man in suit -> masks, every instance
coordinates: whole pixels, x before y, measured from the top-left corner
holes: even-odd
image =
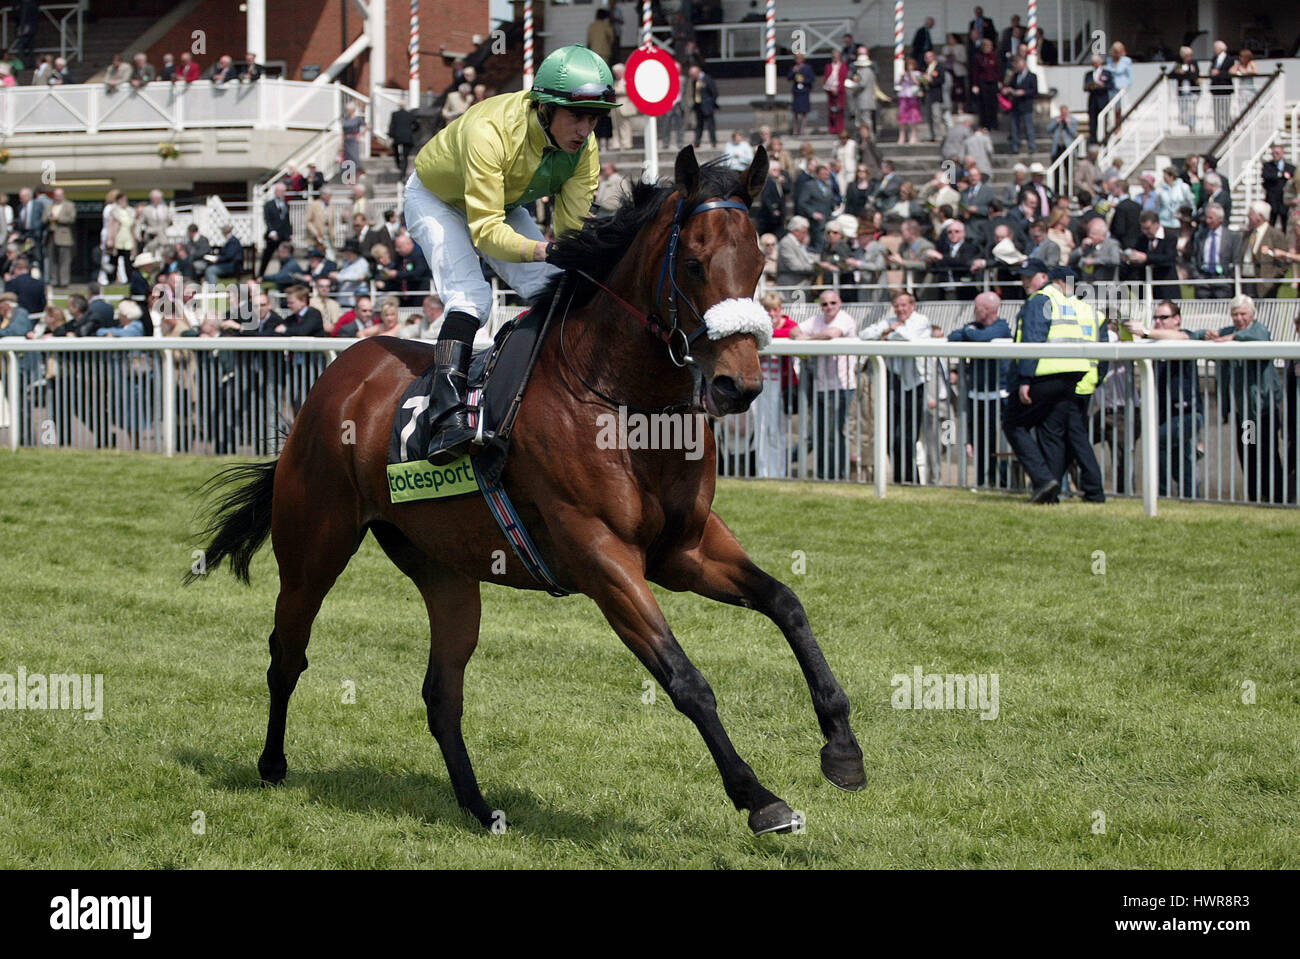
[[[414,146],[418,124],[418,120],[414,112],[403,108],[391,113],[388,130],[388,136],[392,146],[394,162],[400,172],[401,177],[405,180],[411,151]]]
[[[972,160],[978,165],[987,180],[992,180],[993,170],[992,156],[994,152],[994,147],[987,127],[978,127],[962,145],[965,152],[964,166],[969,167]]]
[[[825,228],[830,219],[837,204],[830,182],[830,167],[826,164],[812,159],[809,164],[809,172],[813,175],[802,181],[795,194],[795,213],[808,219],[811,226],[810,247],[819,252],[822,248]]]
[[[323,320],[320,312],[309,305],[310,292],[306,286],[296,285],[286,290],[286,316],[277,324],[264,331],[264,335],[293,336],[324,336]]]
[[[238,79],[241,70],[233,63],[233,58],[229,55],[222,55],[212,69],[209,78],[214,85],[220,85],[232,80]]]
[[[264,66],[256,62],[256,55],[250,51],[245,54],[244,63],[240,66],[239,81],[242,83],[251,83],[256,82],[264,76],[266,71]]]
[[[1213,99],[1213,113],[1216,132],[1222,132],[1231,123],[1231,97],[1233,93],[1232,77],[1230,71],[1237,61],[1227,51],[1227,46],[1224,41],[1216,40],[1213,46],[1213,55],[1208,73],[1210,80],[1210,89]]]
[[[989,203],[995,199],[995,193],[992,187],[983,182],[983,174],[977,165],[972,165],[968,170],[969,186],[961,195],[961,204],[970,214],[971,218],[987,218],[989,211]]]
[[[205,280],[210,286],[215,286],[220,278],[237,276],[242,268],[243,258],[243,246],[235,235],[231,224],[226,224],[222,227],[223,241],[215,262],[210,262],[205,271]]]
[[[1032,222],[1029,229],[1031,245],[1030,258],[1039,260],[1051,267],[1060,266],[1061,258],[1060,248],[1057,243],[1047,238],[1048,221],[1040,216]]]
[[[1177,239],[1173,234],[1167,234],[1161,226],[1158,213],[1148,210],[1141,213],[1139,220],[1141,234],[1132,252],[1128,254],[1128,279],[1139,281],[1144,278],[1146,268],[1150,267],[1153,284],[1153,295],[1157,298],[1178,298],[1181,294],[1176,267]]]
[[[911,51],[912,58],[919,64],[924,63],[924,56],[926,52],[935,49],[931,32],[935,25],[934,17],[927,17],[921,27],[917,29],[912,42]]]
[[[884,160],[881,166],[882,176],[873,198],[878,209],[887,210],[897,203],[899,199],[902,180],[896,170],[894,162],[890,160]]]
[[[1289,261],[1277,257],[1276,252],[1288,248],[1287,236],[1270,224],[1272,209],[1266,201],[1256,200],[1250,204],[1247,214],[1248,230],[1242,239],[1241,260],[1243,276],[1273,279],[1280,277],[1289,265]],[[1256,283],[1245,286],[1245,293],[1257,299],[1268,299],[1274,296],[1278,287],[1278,283]]]
[[[1038,198],[1037,214],[1041,217],[1049,217],[1056,202],[1057,196],[1054,190],[1046,184],[1046,170],[1040,162],[1035,161],[1029,167],[1030,181],[1026,187]]]
[[[778,243],[777,258],[777,286],[810,286],[819,269],[833,269],[832,264],[821,261],[816,252],[809,247],[810,223],[804,216],[795,215],[791,217],[786,225],[786,233]]]
[[[936,249],[934,244],[922,236],[920,226],[916,220],[910,219],[903,222],[901,229],[901,240],[898,252],[887,256],[887,261],[892,268],[905,270],[905,283],[909,276],[912,283],[923,282],[933,258],[927,255]]]
[[[1232,205],[1232,199],[1230,191],[1225,188],[1221,175],[1216,172],[1209,172],[1204,179],[1203,200],[1200,213],[1203,219],[1204,209],[1211,204],[1218,204],[1224,211],[1224,221],[1231,221]]]
[[[1110,236],[1104,218],[1098,216],[1089,221],[1084,238],[1069,256],[1069,266],[1081,274],[1085,280],[1112,281],[1116,279],[1122,256],[1122,250],[1119,242]]]
[[[396,256],[394,264],[401,290],[408,295],[402,297],[403,306],[417,306],[432,287],[432,276],[430,268],[422,252],[408,234],[401,234],[394,241]]]
[[[27,247],[26,252],[35,265],[40,266],[45,237],[45,214],[48,203],[42,196],[34,195],[30,188],[24,187],[19,190],[19,204],[18,215],[12,227],[19,235],[20,247]]]
[[[307,255],[307,261],[308,265],[307,276],[303,278],[304,282],[309,282],[314,285],[321,277],[328,278],[337,271],[337,264],[331,259],[327,257],[324,251],[318,248],[312,248]]]
[[[1190,256],[1190,265],[1196,278],[1208,281],[1195,286],[1196,299],[1230,298],[1233,294],[1232,268],[1241,258],[1241,236],[1226,226],[1223,208],[1211,203],[1205,210],[1204,223],[1194,236]]]
[[[715,116],[718,96],[716,82],[697,65],[692,65],[688,72],[690,80],[689,91],[692,107],[696,122],[694,141],[696,148],[701,145],[704,129],[708,129],[711,148],[717,147]]]
[[[282,181],[275,184],[273,197],[264,203],[265,244],[257,275],[262,276],[265,272],[268,262],[281,243],[292,240],[293,232],[287,204],[287,185]]]
[[[1285,160],[1285,147],[1278,143],[1271,146],[1271,157],[1263,162],[1262,175],[1262,184],[1266,200],[1270,205],[1272,212],[1269,223],[1285,229],[1286,223],[1284,192],[1294,178],[1296,167]]]
[[[5,284],[5,292],[15,294],[17,298],[17,305],[31,315],[35,315],[44,311],[46,306],[46,296],[45,283],[31,276],[29,262],[25,256],[18,256],[12,265],[13,275]]]
[[[52,195],[52,203],[46,210],[43,218],[50,244],[49,274],[48,279],[54,286],[65,287],[69,285],[74,243],[73,227],[76,220],[76,204],[66,200],[63,188],[55,188]]]
[[[274,283],[278,291],[282,293],[290,287],[300,283],[307,269],[294,257],[292,241],[283,240],[272,251],[278,264],[278,270],[274,273],[266,273],[267,263],[263,263],[261,280]]]
[[[1084,78],[1084,88],[1088,96],[1087,106],[1089,121],[1088,142],[1092,144],[1101,142],[1098,136],[1099,124],[1098,117],[1113,95],[1114,81],[1111,72],[1104,67],[1104,58],[1099,54],[1094,53],[1091,59],[1091,66]]]
[[[140,240],[145,250],[159,255],[166,240],[166,233],[172,222],[171,211],[160,190],[150,191],[149,200],[140,217],[138,227]]]
[[[396,252],[392,236],[385,227],[372,225],[363,213],[356,213],[352,219],[354,237],[364,257],[370,259],[372,248],[377,244],[387,248],[391,258],[395,258]]]
[[[770,233],[780,238],[784,231],[784,213],[785,189],[784,172],[778,162],[769,162],[768,177],[759,198],[756,218],[759,234]]]
[[[211,247],[207,238],[201,234],[198,225],[192,223],[187,229],[187,236],[186,245],[192,260],[197,264],[210,252]]]
[[[1120,245],[1122,250],[1134,249],[1140,234],[1139,217],[1142,211],[1140,205],[1129,196],[1127,180],[1122,178],[1112,178],[1106,182],[1106,189],[1111,198],[1112,213],[1109,225],[1110,233]]]
[[[1036,148],[1033,117],[1035,100],[1038,94],[1038,83],[1037,76],[1028,70],[1025,58],[1017,55],[1012,60],[1012,67],[1002,93],[1012,101],[1011,118],[1011,150],[1013,154],[1019,152],[1021,137],[1026,138],[1029,152],[1034,153]]]
[[[977,47],[982,39],[987,38],[991,40],[996,44],[998,40],[998,33],[992,20],[984,16],[983,7],[977,6],[973,10],[974,18],[970,23],[968,30],[968,36],[973,47]]]
[[[305,219],[308,236],[316,247],[328,253],[333,250],[333,241],[330,203],[332,196],[330,188],[322,188],[317,199],[309,200],[305,212]]]
[[[977,291],[972,279],[972,265],[979,255],[978,244],[967,238],[965,224],[959,220],[951,220],[947,225],[944,236],[939,238],[935,249],[928,253],[933,282],[945,284],[941,291],[942,298],[972,301]]]

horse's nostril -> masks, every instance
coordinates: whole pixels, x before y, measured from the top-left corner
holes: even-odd
[[[713,381],[713,389],[717,397],[721,399],[734,400],[738,398],[742,392],[735,380],[729,376],[716,376]]]

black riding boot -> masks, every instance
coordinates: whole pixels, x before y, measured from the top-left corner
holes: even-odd
[[[466,453],[468,444],[475,434],[475,429],[470,426],[465,402],[467,390],[467,373],[472,353],[471,343],[452,338],[438,340],[435,356],[437,365],[430,400],[430,422],[433,429],[428,452],[428,460],[435,465],[447,465]]]

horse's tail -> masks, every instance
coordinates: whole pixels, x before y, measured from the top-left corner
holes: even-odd
[[[221,471],[204,485],[199,492],[210,492],[220,488],[224,491],[207,514],[207,524],[200,534],[200,538],[211,541],[192,566],[184,581],[186,586],[217,568],[223,559],[229,559],[229,567],[236,577],[248,585],[251,559],[267,539],[271,526],[274,477],[278,459],[263,463],[236,464]]]

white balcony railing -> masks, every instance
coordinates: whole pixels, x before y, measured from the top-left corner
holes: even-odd
[[[110,130],[155,130],[178,131],[194,128],[235,127],[325,130],[342,116],[345,98],[356,99],[356,93],[338,84],[318,84],[277,79],[265,79],[248,85],[234,82],[219,85],[203,79],[192,84],[155,82],[140,88],[121,88],[111,93],[104,84],[75,84],[0,88],[0,132],[5,136],[52,133],[82,133],[91,135]]]
[[[1283,134],[1286,117],[1285,92],[1281,74],[1277,74],[1264,87],[1249,105],[1236,123],[1227,139],[1217,150],[1218,162],[1217,170],[1227,183],[1233,199],[1232,227],[1240,229],[1245,225],[1245,215],[1251,202],[1264,198],[1260,169],[1265,154],[1274,141]]]

